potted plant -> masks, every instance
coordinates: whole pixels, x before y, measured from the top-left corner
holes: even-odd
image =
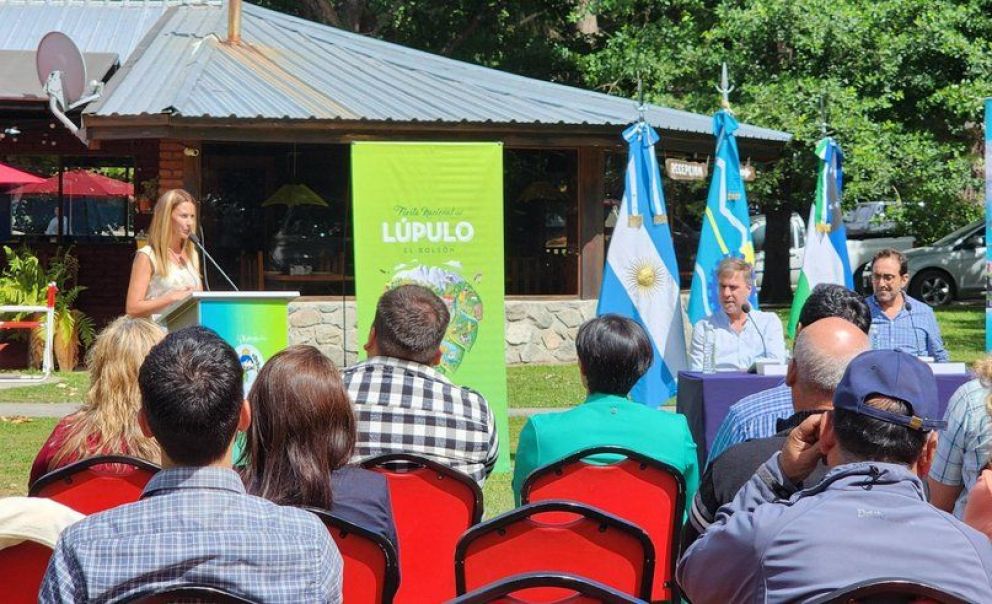
[[[80,344],[90,345],[94,335],[94,327],[91,319],[77,309],[72,308],[79,294],[85,288],[76,284],[78,262],[69,250],[58,250],[45,267],[26,245],[16,250],[3,246],[7,264],[0,274],[0,299],[4,305],[22,305],[45,306],[48,284],[54,282],[59,289],[55,307],[53,349],[60,370],[72,371],[78,363]],[[33,329],[29,342],[29,362],[34,367],[40,366],[44,348],[44,328]],[[28,313],[23,313],[13,320],[23,320]],[[36,315],[32,319],[37,320],[44,318]]]

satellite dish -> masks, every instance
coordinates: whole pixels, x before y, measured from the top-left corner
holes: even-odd
[[[81,99],[86,89],[87,81],[85,65],[82,54],[74,42],[64,33],[57,31],[53,31],[46,34],[39,43],[36,54],[36,63],[38,76],[41,84],[45,86],[54,72],[61,72],[62,96],[60,100],[64,109]]]
[[[65,33],[53,31],[46,34],[39,43],[36,53],[36,66],[39,79],[49,98],[49,109],[74,135],[87,145],[84,129],[76,126],[64,113],[100,98],[103,86],[102,82],[88,82],[85,65],[82,54],[74,42]],[[90,87],[89,93],[86,86]]]

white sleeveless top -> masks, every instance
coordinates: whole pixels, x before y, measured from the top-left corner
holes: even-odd
[[[149,258],[153,270],[144,299],[149,300],[158,298],[175,289],[191,287],[195,290],[202,290],[202,285],[200,277],[193,266],[192,262],[187,262],[183,265],[170,261],[167,274],[163,277],[157,273],[156,259],[151,247],[147,245],[137,250]]]

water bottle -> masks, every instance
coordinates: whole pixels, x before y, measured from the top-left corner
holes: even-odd
[[[715,352],[714,331],[712,326],[707,322],[705,324],[705,331],[703,351],[703,365],[702,369],[703,373],[715,373]]]

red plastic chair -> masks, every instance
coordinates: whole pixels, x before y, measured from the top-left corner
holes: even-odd
[[[520,575],[516,575],[478,589],[452,600],[449,604],[532,604],[552,602],[554,604],[643,604],[643,600],[634,598],[595,581],[564,573],[527,573]],[[555,588],[561,590],[561,596],[552,600],[533,598],[534,588]]]
[[[931,585],[904,578],[880,578],[858,582],[809,601],[809,604],[965,604],[966,600],[954,594],[949,593]]]
[[[10,604],[34,604],[38,602],[39,590],[53,550],[44,544],[28,541],[0,550],[0,583],[3,601]]]
[[[567,501],[547,501],[523,506],[472,528],[459,541],[455,555],[456,585],[459,595],[513,575],[531,572],[551,571],[567,573],[597,581],[622,592],[644,599],[649,599],[654,568],[654,549],[650,539],[642,529],[624,520],[583,504]],[[560,596],[560,590],[535,589],[531,596],[546,601],[550,598]]]
[[[127,456],[112,455],[88,458],[48,473],[30,485],[29,496],[50,498],[86,515],[95,513],[138,500],[146,484],[161,468],[157,465],[142,459]],[[105,467],[112,464],[118,467]]]
[[[388,604],[392,603],[399,584],[399,569],[396,551],[391,542],[383,536],[335,516],[327,511],[315,508],[306,508],[322,520],[344,559],[343,596],[344,602],[358,604]]]
[[[592,506],[636,524],[647,532],[653,543],[657,556],[652,585],[652,601],[678,601],[681,595],[675,579],[675,570],[680,545],[683,514],[686,497],[685,479],[677,469],[665,463],[628,449],[612,446],[601,446],[581,450],[558,461],[537,469],[526,478],[521,490],[522,503],[556,499],[573,500]],[[586,462],[591,456],[618,455],[625,459],[609,464],[595,464]]]
[[[456,544],[464,531],[481,520],[483,507],[481,491],[476,482],[466,475],[428,459],[411,454],[387,454],[364,460],[362,467],[381,473],[387,478],[397,534],[401,581],[395,600],[398,604],[432,602],[443,602],[455,596],[455,579],[452,565]]]

